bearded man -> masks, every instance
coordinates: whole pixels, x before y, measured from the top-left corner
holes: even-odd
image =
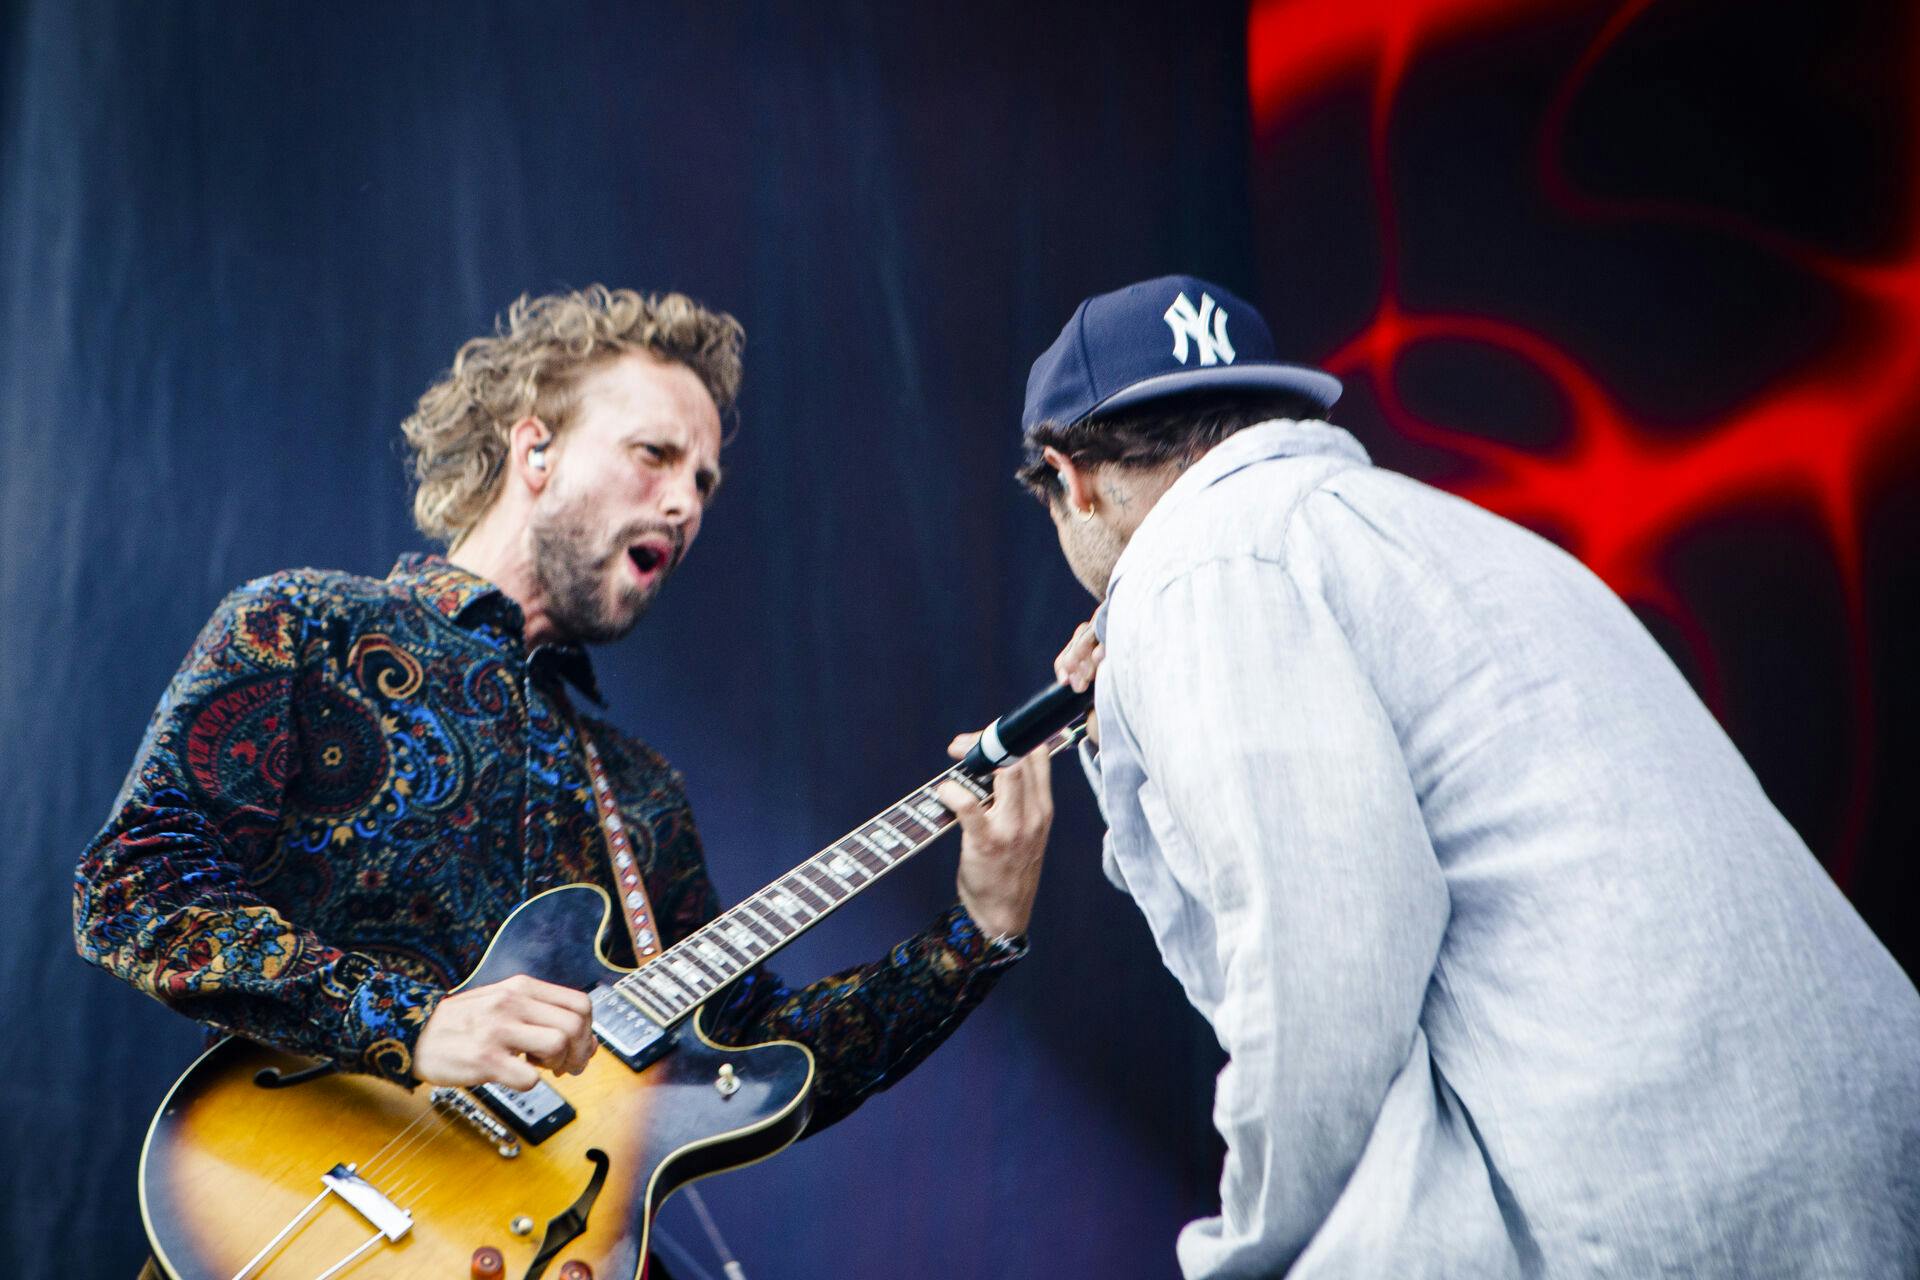
[[[598,288],[516,302],[496,335],[469,340],[404,425],[416,476],[415,521],[448,555],[405,557],[385,580],[303,568],[245,584],[219,606],[162,698],[106,825],[80,862],[73,908],[82,956],[211,1027],[402,1083],[533,1087],[539,1071],[580,1072],[596,1046],[587,995],[523,976],[450,994],[518,902],[561,884],[599,884],[620,906],[625,928],[610,930],[609,959],[628,966],[691,933],[720,913],[679,775],[643,743],[574,704],[601,701],[584,646],[624,637],[692,547],[721,478],[722,421],[739,388],[742,330],[733,319],[678,296]],[[818,1059],[809,1133],[830,1125],[931,1053],[1020,956],[1052,813],[1045,755],[1000,771],[991,808],[951,784],[942,793],[963,826],[956,904],[878,961],[795,990],[758,968],[709,1003],[704,1027],[724,1043],[797,1039]],[[598,759],[611,800],[597,801],[589,764]]]
[[[1022,479],[1046,505],[1069,565],[1100,606],[1059,659],[1058,671],[1083,690],[1098,669],[1099,753],[1089,768],[1109,824],[1104,866],[1144,912],[1164,958],[1229,1054],[1213,1110],[1227,1147],[1219,1214],[1186,1227],[1177,1254],[1189,1280],[1241,1277],[1920,1276],[1920,995],[1775,809],[1720,727],[1627,607],[1569,555],[1500,517],[1373,465],[1355,437],[1323,420],[1341,389],[1329,374],[1279,362],[1260,313],[1216,284],[1167,276],[1085,300],[1029,376]]]

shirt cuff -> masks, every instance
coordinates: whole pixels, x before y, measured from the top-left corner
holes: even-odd
[[[974,920],[963,905],[956,903],[935,924],[944,944],[966,967],[979,972],[997,971],[1009,966],[1026,955],[1029,949],[1027,934],[989,935]]]
[[[1081,767],[1090,787],[1103,822],[1108,822],[1103,793],[1103,772],[1099,756],[1099,747],[1090,740],[1082,737],[1077,752]]]
[[[412,1073],[414,1047],[419,1033],[446,993],[439,988],[392,970],[377,968],[365,957],[351,953],[341,961],[341,969],[360,968],[351,961],[360,960],[364,976],[353,988],[345,1008],[338,1062],[343,1069],[376,1075],[410,1087],[420,1082]]]

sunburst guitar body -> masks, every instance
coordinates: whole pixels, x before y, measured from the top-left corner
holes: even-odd
[[[600,944],[610,916],[610,900],[595,886],[551,890],[522,904],[506,921],[465,986],[485,985],[522,974],[594,993],[599,1049],[582,1076],[544,1077],[535,1090],[405,1088],[374,1077],[329,1073],[320,1064],[230,1038],[213,1047],[175,1084],[152,1124],[140,1162],[141,1209],[157,1262],[175,1280],[468,1277],[635,1280],[644,1266],[652,1216],[671,1191],[693,1179],[765,1158],[797,1139],[808,1118],[814,1060],[792,1041],[726,1048],[703,1035],[698,1004],[679,1019],[629,997],[631,973],[607,963]]]

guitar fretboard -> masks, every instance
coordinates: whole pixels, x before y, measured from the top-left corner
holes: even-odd
[[[953,779],[984,799],[990,793],[954,767],[911,793],[620,980],[615,987],[663,1027],[690,1014],[706,1000],[931,843],[957,822],[933,791],[940,782]],[[1039,749],[1054,754],[1077,741],[1081,731],[1077,725],[1054,735]]]

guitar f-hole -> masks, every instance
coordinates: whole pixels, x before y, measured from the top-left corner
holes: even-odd
[[[287,1073],[276,1067],[263,1068],[254,1075],[253,1081],[256,1086],[263,1089],[275,1089],[291,1087],[330,1075],[337,1070],[337,1064],[331,1061],[323,1061],[299,1071]]]
[[[594,1170],[579,1197],[564,1211],[549,1221],[540,1249],[528,1267],[522,1280],[539,1280],[546,1268],[565,1246],[585,1231],[590,1212],[602,1189],[610,1167],[610,1158],[602,1151],[593,1147],[585,1153]]]

